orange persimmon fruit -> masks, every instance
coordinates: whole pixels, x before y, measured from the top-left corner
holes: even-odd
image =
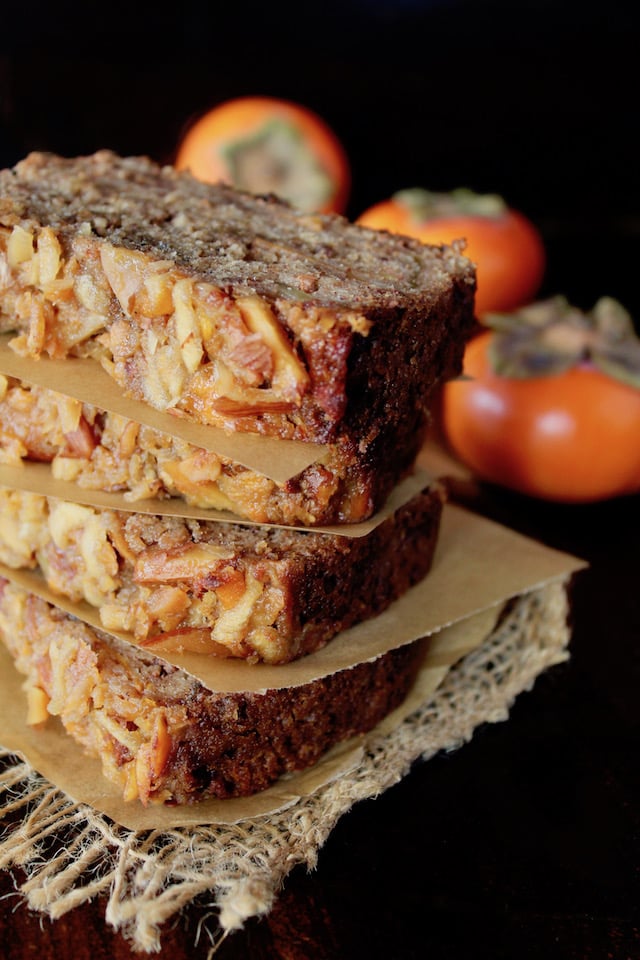
[[[350,189],[350,168],[345,149],[336,134],[320,116],[306,106],[286,100],[263,96],[248,96],[225,101],[207,111],[188,127],[177,148],[175,166],[180,170],[189,169],[196,178],[209,182],[222,181],[257,194],[273,194],[308,212],[344,212]]]

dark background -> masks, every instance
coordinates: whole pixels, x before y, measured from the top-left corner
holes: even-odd
[[[0,36],[0,163],[10,165],[31,149],[49,149],[71,156],[108,146],[122,153],[145,153],[160,161],[171,161],[181,133],[194,117],[220,101],[243,94],[265,94],[297,100],[322,114],[343,141],[354,169],[350,217],[400,188],[418,185],[441,191],[464,185],[481,192],[497,192],[532,218],[543,232],[550,256],[544,293],[563,293],[586,309],[601,295],[618,296],[634,314],[640,312],[634,270],[640,251],[640,193],[637,174],[637,104],[638,19],[637,3],[543,0],[327,0],[316,5],[290,2],[251,4],[182,1],[169,7],[119,0],[106,4],[36,3],[3,6]]]

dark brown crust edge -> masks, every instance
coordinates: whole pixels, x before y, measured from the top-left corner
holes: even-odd
[[[291,633],[299,638],[299,646],[294,655],[298,657],[313,652],[328,642],[338,632],[379,615],[395,600],[426,576],[431,568],[438,539],[444,501],[444,490],[438,483],[421,492],[364,538],[333,537],[331,550],[323,551],[312,561],[307,562],[300,571],[295,573],[290,593],[296,598],[292,614]]]
[[[417,641],[383,655],[373,662],[361,664],[300,687],[255,694],[214,695],[200,689],[193,700],[194,722],[175,745],[167,764],[161,788],[169,791],[177,803],[191,803],[208,797],[227,798],[246,796],[264,790],[285,774],[313,766],[331,747],[354,736],[367,733],[403,702],[411,687],[422,657],[423,644]]]

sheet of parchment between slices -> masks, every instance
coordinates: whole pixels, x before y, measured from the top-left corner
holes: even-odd
[[[35,359],[16,354],[9,345],[12,335],[4,334],[0,336],[0,373],[46,388],[176,437],[237,462],[281,484],[295,476],[313,463],[322,462],[327,453],[326,445],[258,436],[247,433],[231,433],[221,429],[201,424],[165,411],[157,410],[145,402],[125,395],[121,387],[102,367],[96,360],[80,358],[54,359],[43,357]]]
[[[371,661],[392,649],[434,633],[460,620],[559,578],[563,578],[585,564],[579,559],[547,547],[484,518],[452,505],[445,505],[439,539],[431,571],[426,577],[397,600],[384,612],[337,635],[321,650],[286,665],[249,664],[243,660],[188,653],[156,653],[151,647],[143,648],[195,677],[206,687],[217,692],[255,692],[299,686],[363,662]],[[0,566],[0,574],[98,629],[103,630],[98,609],[86,603],[73,603],[52,592],[37,571],[15,570]],[[132,635],[113,633],[119,639],[134,644]]]
[[[127,418],[225,457],[282,484],[298,474],[313,463],[323,463],[329,449],[325,445],[290,441],[244,433],[230,433],[155,409],[148,404],[125,396],[121,388],[95,360],[75,358],[55,360],[44,357],[35,359],[19,356],[9,346],[11,335],[0,335],[0,373],[46,388]],[[75,501],[101,508],[176,516],[219,522],[231,522],[256,526],[262,525],[222,510],[198,508],[177,497],[163,500],[129,500],[124,493],[95,490],[55,478],[47,464],[24,461],[21,466],[0,464],[0,485]],[[314,531],[349,537],[364,537],[432,480],[424,470],[419,469],[399,483],[382,508],[367,520],[358,523],[313,527]],[[299,526],[293,529],[306,530],[310,528]]]
[[[229,512],[195,507],[178,497],[167,499],[127,500],[123,493],[87,489],[73,482],[53,478],[50,464],[31,461],[24,461],[18,465],[0,463],[0,486],[83,504],[101,509],[179,517],[207,521],[231,523],[254,527],[280,527],[285,525],[259,523],[241,518]],[[433,482],[432,476],[418,467],[414,472],[405,478],[395,487],[383,507],[374,514],[369,520],[351,524],[310,527],[286,525],[286,529],[356,538],[365,537],[396,511]]]

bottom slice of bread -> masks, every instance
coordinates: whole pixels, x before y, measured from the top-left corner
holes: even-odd
[[[0,578],[0,635],[25,679],[29,724],[44,724],[50,716],[58,716],[67,732],[89,753],[101,758],[105,776],[121,786],[125,800],[190,804],[206,798],[227,798],[251,795],[268,787],[284,774],[311,766],[336,743],[371,729],[402,702],[410,688],[421,659],[422,643],[409,644],[368,662],[297,687],[254,693],[218,693],[208,690],[192,676],[139,649],[93,629],[10,582]]]

